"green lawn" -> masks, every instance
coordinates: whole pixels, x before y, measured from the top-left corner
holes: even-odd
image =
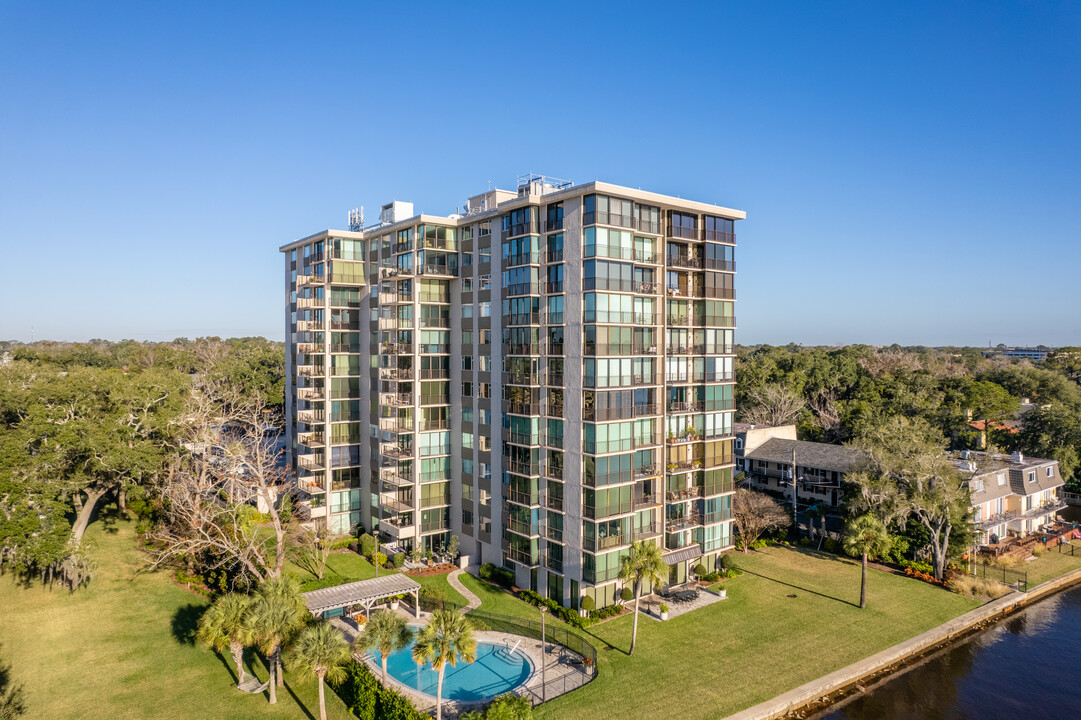
[[[1030,589],[1038,585],[1075,569],[1081,567],[1081,542],[1073,540],[1072,545],[1076,554],[1072,556],[1064,553],[1060,553],[1057,547],[1042,553],[1037,559],[1020,566],[1016,569],[1028,572],[1028,585]],[[1067,545],[1063,550],[1069,550]]]
[[[868,608],[859,610],[859,564],[807,550],[772,547],[748,555],[736,554],[735,563],[747,572],[725,583],[729,599],[663,623],[642,616],[635,656],[628,657],[632,619],[628,615],[587,629],[599,652],[599,676],[586,687],[536,708],[538,720],[596,718],[601,707],[616,712],[633,704],[634,717],[668,717],[677,714],[683,720],[722,717],[770,698],[911,637],[977,607],[978,603],[923,582],[872,570],[868,574]]]
[[[0,658],[13,665],[14,682],[24,684],[28,718],[106,718],[110,720],[158,718],[318,718],[315,682],[299,681],[286,672],[286,688],[278,690],[278,706],[269,706],[265,695],[247,695],[235,690],[232,660],[224,662],[216,655],[189,642],[206,601],[176,586],[165,572],[143,573],[142,555],[134,545],[133,523],[125,521],[94,522],[86,534],[100,568],[90,586],[71,594],[63,590],[18,586],[9,575],[0,579]],[[350,715],[335,694],[327,691],[328,717],[345,720]],[[258,660],[254,672],[264,680],[269,674]]]

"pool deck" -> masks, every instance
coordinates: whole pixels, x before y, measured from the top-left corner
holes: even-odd
[[[474,631],[476,641],[509,647],[514,647],[528,658],[534,670],[524,683],[512,691],[528,698],[534,705],[583,686],[590,679],[590,675],[566,660],[570,658],[581,659],[576,653],[553,643],[548,643],[548,656],[543,670],[548,692],[542,687],[541,663],[544,656],[539,640],[518,635],[491,631]],[[389,685],[406,695],[419,710],[427,712],[435,710],[435,698],[407,686],[388,674]],[[461,711],[477,709],[489,701],[462,702],[445,700],[443,706],[443,717],[455,719]],[[358,633],[354,622],[338,617],[329,621],[343,632],[351,643]],[[359,660],[365,661],[378,679],[382,677],[381,659],[378,654],[356,655]],[[424,625],[431,614],[422,611],[419,624],[411,615],[406,615],[413,626]]]

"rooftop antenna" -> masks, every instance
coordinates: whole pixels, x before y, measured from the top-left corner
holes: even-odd
[[[349,231],[358,232],[363,228],[364,222],[364,210],[362,206],[349,211],[348,220]]]

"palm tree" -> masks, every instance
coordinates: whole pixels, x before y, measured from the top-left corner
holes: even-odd
[[[406,647],[410,644],[413,638],[413,634],[404,617],[392,611],[381,610],[372,614],[368,622],[364,625],[363,632],[357,636],[354,642],[354,647],[359,651],[374,649],[380,653],[382,661],[382,685],[387,686],[387,662],[389,654]]]
[[[246,619],[252,604],[252,597],[235,593],[230,593],[220,597],[203,615],[200,620],[196,637],[201,644],[220,653],[229,648],[237,667],[237,683],[242,683],[244,679],[243,664],[243,656],[244,648],[253,643],[253,635]]]
[[[292,576],[284,575],[267,579],[259,588],[260,595],[272,595],[280,602],[294,606],[296,610],[297,617],[293,627],[288,636],[283,637],[283,644],[288,641],[292,634],[301,629],[307,621],[309,614],[300,586],[299,580]],[[276,656],[276,683],[279,688],[284,686],[280,646]]]
[[[289,666],[305,677],[315,676],[318,682],[318,692],[320,715],[321,720],[326,720],[324,681],[339,682],[346,677],[345,667],[352,659],[350,649],[341,632],[324,621],[305,628],[296,639],[289,658]]]
[[[476,660],[476,644],[471,623],[465,616],[451,610],[442,610],[434,612],[429,622],[419,633],[413,649],[413,659],[419,666],[428,663],[438,672],[437,691],[437,720],[441,720],[441,695],[445,669],[446,665],[455,666],[460,657],[470,664]]]
[[[249,626],[267,658],[270,669],[270,703],[276,703],[276,685],[283,685],[281,666],[281,650],[283,645],[305,625],[308,615],[295,580],[287,575],[265,581],[254,599],[248,617]]]
[[[867,562],[869,556],[875,558],[889,551],[890,547],[889,537],[883,524],[878,518],[871,514],[864,514],[848,522],[841,542],[846,553],[852,556],[862,555],[862,572],[860,598],[860,608],[866,608],[866,594]]]
[[[669,568],[664,561],[660,547],[646,541],[634,541],[631,546],[627,555],[622,557],[619,576],[624,582],[633,584],[635,588],[635,602],[632,638],[629,655],[633,655],[638,627],[638,613],[643,584],[648,583],[652,585],[659,584],[667,574]]]

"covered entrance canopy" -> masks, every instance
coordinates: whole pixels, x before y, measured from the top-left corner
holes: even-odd
[[[362,607],[366,613],[378,602],[394,596],[408,593],[414,596],[414,615],[419,618],[419,594],[420,584],[403,574],[391,575],[314,590],[303,594],[308,609],[314,617],[319,617],[324,613],[332,610],[349,607]]]

